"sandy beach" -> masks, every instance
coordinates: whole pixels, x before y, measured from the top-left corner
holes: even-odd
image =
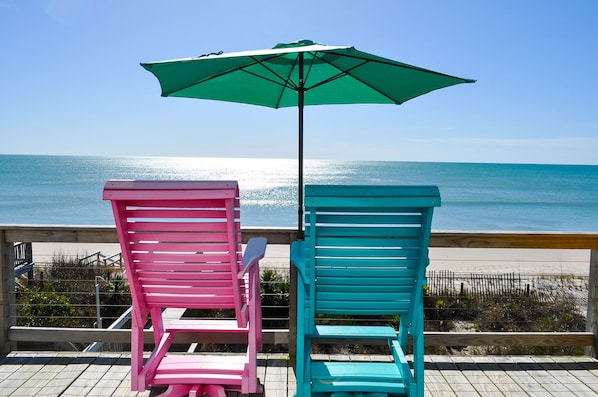
[[[512,273],[542,275],[557,275],[561,274],[587,276],[589,272],[589,258],[590,254],[588,250],[546,249],[490,249],[468,248],[430,248],[430,271],[448,270],[458,273]],[[77,256],[82,257],[100,251],[103,255],[108,256],[119,253],[120,249],[119,244],[89,244],[67,243],[33,243],[33,253],[34,261],[38,263],[49,262],[54,255]],[[283,245],[268,245],[266,256],[261,262],[262,269],[275,269],[282,272],[289,271],[289,246]]]

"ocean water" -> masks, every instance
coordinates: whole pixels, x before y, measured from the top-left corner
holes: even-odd
[[[109,204],[102,200],[102,189],[107,179],[233,179],[239,181],[241,196],[242,226],[279,226],[292,227],[297,225],[297,160],[280,159],[163,158],[155,157],[99,157],[0,155],[0,224],[113,225]],[[434,213],[433,226],[434,230],[563,231],[598,231],[598,166],[399,162],[369,162],[306,160],[304,181],[308,184],[431,184],[439,186],[443,204]]]

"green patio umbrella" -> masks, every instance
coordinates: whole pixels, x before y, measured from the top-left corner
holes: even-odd
[[[305,40],[286,44],[279,44],[271,49],[231,53],[214,53],[188,58],[140,64],[156,76],[161,84],[162,96],[169,96],[229,101],[278,108],[298,106],[299,115],[299,138],[298,235],[302,238],[303,176],[303,109],[305,105],[374,103],[379,104],[401,104],[408,100],[438,89],[462,83],[472,83],[476,80],[455,77],[384,58],[360,51],[350,46],[328,46]]]

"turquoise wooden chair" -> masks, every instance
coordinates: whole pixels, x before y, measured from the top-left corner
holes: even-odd
[[[226,397],[226,392],[255,393],[262,391],[257,376],[257,353],[261,348],[261,317],[258,262],[265,254],[266,238],[251,238],[242,256],[239,214],[239,190],[235,181],[107,181],[104,190],[104,199],[111,201],[133,303],[132,320],[131,382],[133,391],[143,391],[151,387],[168,387],[161,396],[197,396]],[[170,348],[178,334],[192,334],[191,340],[201,343],[202,333],[218,334],[224,340],[246,341],[246,351],[239,354],[223,354],[205,352],[197,354],[171,352]],[[164,314],[172,309],[229,309],[232,319],[212,318],[191,319],[184,317],[167,321]],[[148,358],[144,360],[144,328],[151,324],[153,329],[154,345]]]
[[[298,269],[297,326],[297,396],[304,397],[330,395],[334,397],[367,394],[373,396],[423,396],[423,346],[423,292],[433,208],[440,205],[439,190],[434,186],[309,186],[305,187],[305,241],[294,242],[291,248],[291,262]],[[334,343],[352,344],[364,339],[379,339],[388,344],[392,362],[318,361],[312,359],[312,345],[321,339],[334,339]],[[369,318],[384,316],[401,316],[398,332],[390,326],[324,325],[318,318],[336,316],[365,316]],[[413,340],[413,372],[405,356],[409,335]]]

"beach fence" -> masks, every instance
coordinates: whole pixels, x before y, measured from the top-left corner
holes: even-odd
[[[547,303],[553,303],[559,299],[569,299],[577,306],[581,308],[587,307],[588,299],[588,277],[565,275],[554,275],[550,276],[514,273],[458,273],[447,270],[438,271],[428,271],[427,276],[427,295],[432,296],[449,297],[456,298],[460,297],[472,300],[482,300],[499,296],[522,297],[528,297]]]
[[[430,294],[449,297],[455,297],[459,296],[471,298],[482,297],[488,297],[500,295],[529,296],[531,292],[531,284],[522,278],[520,274],[511,273],[501,274],[463,274],[441,269],[440,271],[430,271],[427,276],[428,282],[428,291]]]

